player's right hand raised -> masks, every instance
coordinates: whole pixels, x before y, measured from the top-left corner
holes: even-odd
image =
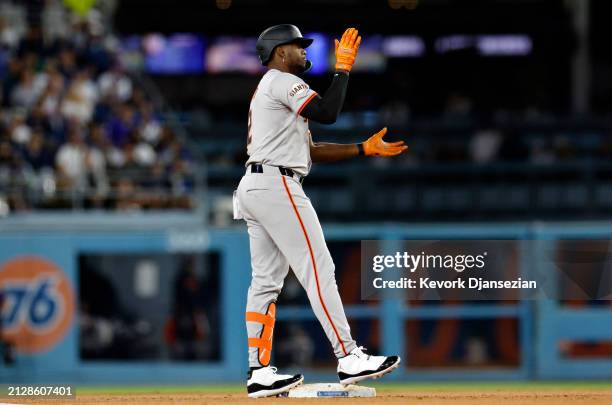
[[[335,50],[336,60],[335,69],[338,71],[343,71],[350,72],[355,61],[359,46],[361,42],[361,38],[358,34],[358,30],[354,28],[348,28],[344,33],[340,41],[334,38],[335,44]]]

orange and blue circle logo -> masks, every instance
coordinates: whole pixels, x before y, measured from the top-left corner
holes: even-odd
[[[0,310],[1,333],[5,339],[14,344],[17,350],[22,353],[31,354],[47,351],[58,343],[67,332],[72,322],[75,306],[74,302],[75,298],[72,286],[64,272],[53,263],[43,258],[35,256],[21,256],[0,264],[0,292],[3,298]]]

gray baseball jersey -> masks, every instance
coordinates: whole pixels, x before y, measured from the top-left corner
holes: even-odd
[[[351,336],[350,329],[337,288],[334,263],[325,242],[324,235],[314,208],[296,177],[281,174],[277,166],[290,168],[302,175],[306,175],[310,168],[309,138],[308,122],[298,114],[316,94],[304,81],[296,76],[273,69],[264,75],[253,97],[249,114],[249,137],[247,170],[235,192],[234,217],[247,222],[250,245],[252,276],[247,299],[246,322],[249,345],[249,365],[253,367],[269,365],[276,307],[275,303],[290,267],[307,293],[312,308],[338,357],[345,356],[357,346]],[[256,171],[249,169],[251,163],[261,164],[261,169]]]
[[[249,158],[246,165],[256,162],[266,164],[291,168],[303,176],[308,174],[311,164],[309,149],[309,139],[308,120],[300,116],[301,111],[316,94],[300,77],[271,68],[262,78],[252,98],[249,113],[247,151]]]

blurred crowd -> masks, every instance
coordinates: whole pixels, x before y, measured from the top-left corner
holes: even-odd
[[[96,8],[80,15],[68,9],[59,1],[46,1],[44,7],[33,15],[32,10],[20,3],[0,3],[0,216],[12,210],[26,210],[36,208],[75,208],[140,209],[189,208],[193,203],[190,197],[195,187],[193,159],[182,139],[163,122],[152,100],[134,78],[123,69],[116,55],[116,39],[107,31],[104,16]]]
[[[408,104],[399,100],[395,100],[384,105],[378,114],[379,125],[387,125],[402,128],[411,128],[411,137],[416,137],[412,150],[418,153],[418,160],[423,163],[464,163],[481,164],[504,163],[520,163],[538,165],[551,165],[587,159],[594,160],[608,160],[612,155],[612,139],[608,130],[602,131],[599,126],[586,122],[571,123],[561,127],[559,116],[534,105],[528,105],[520,110],[510,110],[498,109],[486,114],[476,110],[473,100],[469,96],[459,93],[451,93],[447,98],[441,114],[436,119],[437,128],[422,128],[424,120],[420,121],[421,126],[413,129],[414,122],[411,116]]]

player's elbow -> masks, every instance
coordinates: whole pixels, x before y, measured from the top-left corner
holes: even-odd
[[[318,113],[314,114],[302,114],[304,117],[316,122],[320,124],[324,124],[326,125],[333,124],[337,121],[337,116],[334,114],[330,114],[319,111]]]
[[[319,122],[323,124],[333,124],[337,121],[338,115],[338,111],[333,110],[323,108],[325,109],[321,109],[320,119]]]
[[[322,116],[320,120],[319,119],[319,123],[323,124],[328,125],[334,124],[337,120],[337,116],[333,115],[328,115],[326,116]]]

